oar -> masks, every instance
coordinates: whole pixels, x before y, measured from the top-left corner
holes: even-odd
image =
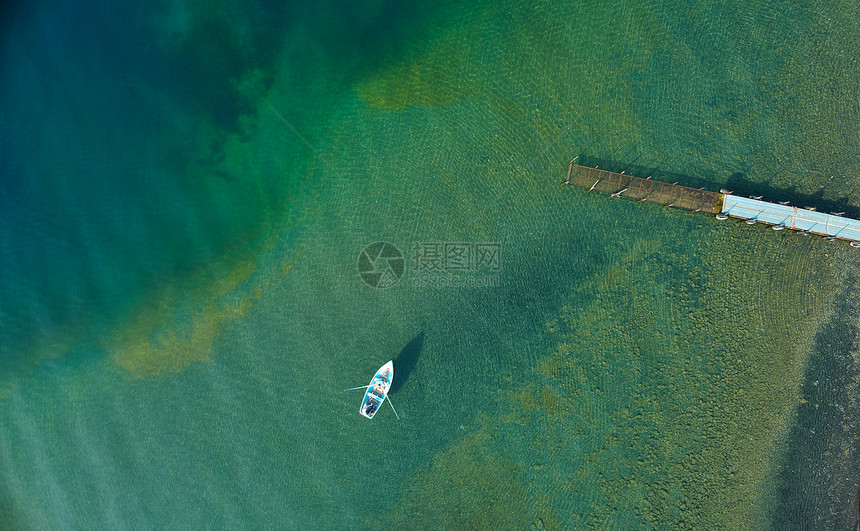
[[[370,387],[370,385],[367,385],[363,386],[355,387],[344,390],[344,392],[352,390],[365,389],[369,387]]]
[[[388,402],[394,412],[395,416],[399,421],[399,417],[393,405],[390,400],[390,398],[386,395],[387,402]]]

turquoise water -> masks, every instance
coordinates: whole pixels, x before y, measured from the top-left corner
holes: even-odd
[[[849,6],[827,3],[765,6],[622,2],[612,4],[442,3],[430,7],[381,1],[356,8],[323,4],[161,2],[146,9],[47,1],[5,8],[0,69],[0,265],[5,276],[0,288],[0,519],[7,528],[84,527],[158,527],[407,528],[848,527],[857,480],[856,376],[856,256],[849,247],[560,187],[569,160],[576,155],[673,173],[716,189],[731,181],[858,208],[857,14]],[[423,284],[417,256],[430,244],[495,245],[500,261],[449,273],[484,281],[478,288]],[[359,276],[359,253],[376,240],[392,243],[406,259],[402,278],[388,289],[374,289]],[[362,395],[341,390],[367,383],[377,367],[396,357],[394,404],[402,420],[382,409],[371,422],[357,414]]]

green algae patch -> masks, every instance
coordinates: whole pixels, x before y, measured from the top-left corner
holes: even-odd
[[[470,74],[468,65],[457,40],[449,38],[431,51],[411,62],[381,69],[356,84],[355,91],[358,96],[372,107],[391,111],[405,108],[409,106],[441,107],[475,93],[474,76]]]
[[[542,505],[527,492],[521,480],[521,466],[494,450],[497,428],[486,427],[468,434],[457,443],[435,455],[430,463],[418,469],[414,475],[405,482],[403,497],[393,505],[391,512],[382,519],[391,529],[524,529],[530,526],[551,529],[560,529],[554,517],[546,512],[531,517]],[[367,527],[376,527],[368,520]]]
[[[725,528],[750,530],[769,518],[769,470],[799,399],[798,391],[808,346],[832,299],[831,272],[820,241],[762,231],[719,226],[698,231],[696,241],[632,242],[615,264],[570,295],[571,299],[589,302],[566,306],[559,316],[547,322],[545,336],[554,352],[535,363],[535,381],[506,392],[511,411],[504,419],[529,439],[536,459],[553,462],[559,476],[541,472],[533,480],[538,489],[556,493],[555,510],[565,506],[569,519],[564,525],[582,528],[669,526],[678,529]]]
[[[144,303],[126,325],[110,338],[105,346],[110,353],[113,361],[135,378],[155,377],[180,371],[195,362],[209,362],[213,345],[227,323],[243,317],[262,294],[261,287],[249,287],[246,283],[256,269],[252,262],[239,263],[227,274],[191,292],[178,289],[164,290]]]

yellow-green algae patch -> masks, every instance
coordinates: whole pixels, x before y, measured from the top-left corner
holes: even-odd
[[[440,107],[475,93],[474,80],[462,51],[462,42],[453,37],[447,39],[414,61],[385,68],[378,71],[356,84],[355,91],[360,98],[373,107],[388,110],[396,110],[411,106]]]
[[[115,362],[133,377],[151,377],[178,372],[194,362],[205,362],[209,360],[213,344],[228,321],[241,318],[261,295],[261,287],[249,287],[246,283],[256,269],[252,262],[241,262],[226,274],[204,284],[192,291],[176,288],[162,290],[142,304],[128,323],[109,339],[106,346]]]
[[[498,442],[498,423],[484,417],[478,421],[482,426],[480,430],[468,434],[452,446],[436,454],[430,463],[420,468],[405,483],[403,495],[382,519],[391,529],[519,529],[534,528],[561,529],[546,500],[534,497],[525,488],[521,480],[522,466],[493,449]],[[366,522],[367,527],[374,527],[375,520]]]
[[[546,326],[547,338],[556,345],[553,353],[535,365],[542,384],[530,383],[506,392],[511,410],[505,420],[530,427],[531,447],[537,458],[554,462],[559,474],[544,474],[536,481],[557,496],[557,506],[572,497],[568,525],[584,528],[636,526],[699,529],[706,528],[751,529],[768,519],[768,467],[796,404],[805,358],[814,330],[826,313],[833,292],[830,267],[821,241],[757,230],[714,230],[696,235],[708,241],[697,253],[686,243],[636,244],[611,268],[573,296],[589,303],[567,307]]]

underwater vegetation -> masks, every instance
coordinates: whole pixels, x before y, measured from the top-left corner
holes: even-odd
[[[623,207],[671,228],[656,231],[620,230],[604,263],[570,288],[561,307],[548,317],[542,334],[533,340],[538,354],[525,375],[516,375],[492,393],[500,410],[497,416],[483,412],[457,437],[402,484],[400,498],[390,504],[391,518],[402,527],[428,526],[461,528],[477,525],[501,525],[508,517],[520,527],[604,529],[645,527],[753,529],[768,525],[776,506],[778,481],[774,470],[798,404],[807,350],[820,324],[829,316],[839,276],[832,266],[834,247],[822,240],[732,224],[720,224],[700,215],[634,204]],[[517,513],[482,514],[490,500]],[[689,236],[669,239],[662,230]]]
[[[586,304],[566,307],[558,317],[547,322],[546,335],[557,342],[554,352],[538,364],[537,372],[544,378],[510,394],[512,420],[525,415],[533,426],[532,447],[540,454],[554,444],[553,460],[569,462],[557,474],[557,488],[580,501],[571,524],[585,528],[624,525],[667,525],[673,528],[696,529],[712,526],[735,529],[752,528],[768,519],[772,494],[765,483],[777,441],[783,436],[800,397],[798,393],[806,353],[798,346],[808,344],[833,295],[832,276],[821,241],[782,238],[767,231],[730,231],[708,225],[693,234],[702,244],[643,240],[634,245],[627,258],[605,271],[593,285],[583,287]],[[542,416],[553,421],[534,424]]]
[[[236,264],[234,270],[217,277],[193,290],[182,290],[178,293],[165,289],[138,307],[125,326],[118,330],[105,344],[114,361],[134,377],[151,377],[178,372],[192,363],[209,361],[213,345],[228,320],[242,318],[261,295],[262,288],[242,286],[254,273],[255,267],[252,262]]]

